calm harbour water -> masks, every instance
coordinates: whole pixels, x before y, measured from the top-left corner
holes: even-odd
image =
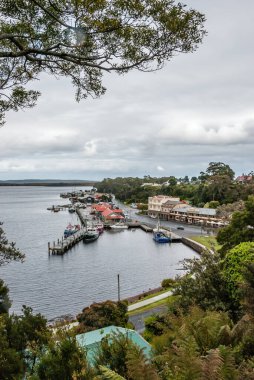
[[[74,315],[93,302],[103,301],[107,299],[117,300],[117,274],[120,274],[121,292],[121,297],[125,298],[159,286],[162,279],[179,275],[180,261],[194,256],[195,252],[182,244],[158,245],[152,239],[152,235],[137,229],[136,231],[127,230],[116,232],[105,231],[96,242],[86,245],[82,241],[63,256],[49,256],[47,250],[47,243],[61,238],[64,229],[69,222],[77,223],[77,216],[65,211],[53,213],[45,209],[52,205],[68,203],[68,200],[59,198],[59,193],[74,190],[69,187],[62,188],[56,187],[21,187],[0,187],[0,221],[4,222],[4,229],[10,241],[15,241],[17,246],[27,255],[24,263],[12,263],[0,268],[0,278],[4,279],[9,288],[12,301],[12,307],[11,311],[19,313],[23,304],[32,307],[35,312],[40,312],[49,319],[68,314]]]

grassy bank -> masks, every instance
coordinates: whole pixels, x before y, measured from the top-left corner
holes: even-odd
[[[128,312],[128,316],[131,316],[141,314],[146,311],[150,310],[163,305],[168,306],[176,300],[177,296],[170,295],[169,297],[162,300],[160,300],[145,306],[132,311]]]
[[[189,237],[190,239],[195,241],[203,245],[209,249],[216,250],[218,250],[221,246],[217,241],[216,237],[214,236],[209,236],[202,235],[198,236],[191,236]]]

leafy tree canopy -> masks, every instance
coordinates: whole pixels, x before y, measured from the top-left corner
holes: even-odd
[[[230,177],[231,181],[233,179],[235,174],[233,170],[230,167],[230,166],[221,162],[210,162],[206,172],[208,176],[226,176]]]
[[[80,323],[79,328],[79,332],[84,332],[93,330],[101,328],[112,325],[121,326],[125,327],[128,321],[127,310],[127,303],[123,302],[106,301],[101,303],[94,303],[88,307],[84,308],[82,312],[76,317]]]
[[[46,319],[39,314],[33,314],[32,309],[24,306],[22,315],[8,315],[7,313],[0,315],[0,379],[23,379],[24,377],[25,368],[29,367],[31,371],[36,361],[36,360],[45,347],[50,337],[50,333],[46,325]]]
[[[126,336],[120,333],[113,333],[102,339],[101,344],[96,354],[95,361],[97,368],[101,369],[102,366],[109,368],[113,371],[122,376],[127,380],[159,380],[159,377],[156,372],[155,369],[148,360],[142,349],[135,344]],[[114,379],[118,380],[118,376]]]
[[[1,226],[2,224],[0,221],[0,266],[8,263],[11,261],[23,261],[25,256],[20,251],[20,250],[15,247],[15,243],[11,242],[9,242]]]
[[[105,92],[102,82],[103,72],[124,74],[134,68],[143,71],[156,70],[162,68],[164,62],[169,60],[177,53],[193,52],[201,42],[205,33],[203,25],[205,18],[202,14],[192,9],[187,9],[184,5],[173,0],[97,0],[29,0],[0,0],[0,70],[1,74],[0,87],[1,94],[0,101],[0,120],[3,124],[4,113],[10,109],[16,110],[26,107],[32,107],[40,93],[32,90],[26,90],[25,86],[32,80],[37,79],[40,72],[46,72],[58,77],[65,76],[69,77],[76,88],[76,95],[77,101],[90,95],[99,96]]]
[[[0,280],[0,314],[5,313],[7,313],[11,305],[11,303],[8,294],[9,290],[7,286],[5,285],[3,280],[1,278]]]
[[[223,263],[223,269],[224,275],[227,281],[227,285],[233,297],[239,297],[239,284],[244,280],[243,273],[243,266],[254,261],[254,242],[245,242],[238,245],[232,249],[227,253]]]
[[[222,271],[222,264],[220,255],[217,253],[212,253],[208,251],[202,253],[200,259],[195,258],[193,259],[187,259],[183,261],[183,267],[187,272],[187,274],[179,279],[174,290],[175,294],[180,296],[177,304],[186,311],[193,305],[197,305],[204,310],[213,310],[228,311],[233,319],[237,318],[240,312],[240,304],[238,300],[232,298],[228,290],[227,283]]]
[[[243,211],[238,211],[233,213],[231,221],[229,225],[219,230],[217,237],[218,242],[222,245],[221,252],[224,253],[235,246],[243,242],[250,242],[254,241],[254,195],[249,196],[247,201],[245,201],[245,207]]]

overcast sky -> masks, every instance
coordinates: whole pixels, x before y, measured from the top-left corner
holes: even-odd
[[[8,114],[7,123],[0,131],[0,179],[45,178],[78,179],[101,179],[105,177],[150,175],[155,176],[194,176],[206,169],[210,161],[221,161],[230,165],[236,174],[247,173],[254,169],[254,25],[253,19],[254,7],[254,0],[185,0],[186,4],[204,13],[207,19],[206,23],[207,35],[197,51],[192,54],[178,55],[160,71],[155,73],[144,73],[136,71],[120,77],[114,74],[104,76],[104,83],[107,88],[106,94],[99,99],[89,99],[76,104],[74,97],[74,90],[67,79],[56,80],[44,74],[39,82],[33,84],[33,88],[39,89],[43,93],[34,109]]]

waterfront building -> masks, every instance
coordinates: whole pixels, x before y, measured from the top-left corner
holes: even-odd
[[[103,220],[106,221],[118,222],[119,221],[125,219],[124,214],[123,216],[123,211],[119,209],[105,209],[101,214]]]
[[[180,200],[180,198],[176,197],[171,197],[163,195],[156,195],[158,196],[149,197],[148,200],[148,215],[153,216],[157,216],[158,212],[162,211],[161,210],[162,205],[166,203],[168,201],[179,203],[181,203]]]
[[[194,207],[190,205],[184,201],[180,201],[180,198],[175,198],[162,195],[158,195],[153,197],[149,197],[148,202],[148,215],[153,218],[158,218],[162,220],[171,220],[190,224],[194,224],[213,227],[219,227],[225,225],[225,224],[221,219],[217,217],[216,213],[216,209]]]

